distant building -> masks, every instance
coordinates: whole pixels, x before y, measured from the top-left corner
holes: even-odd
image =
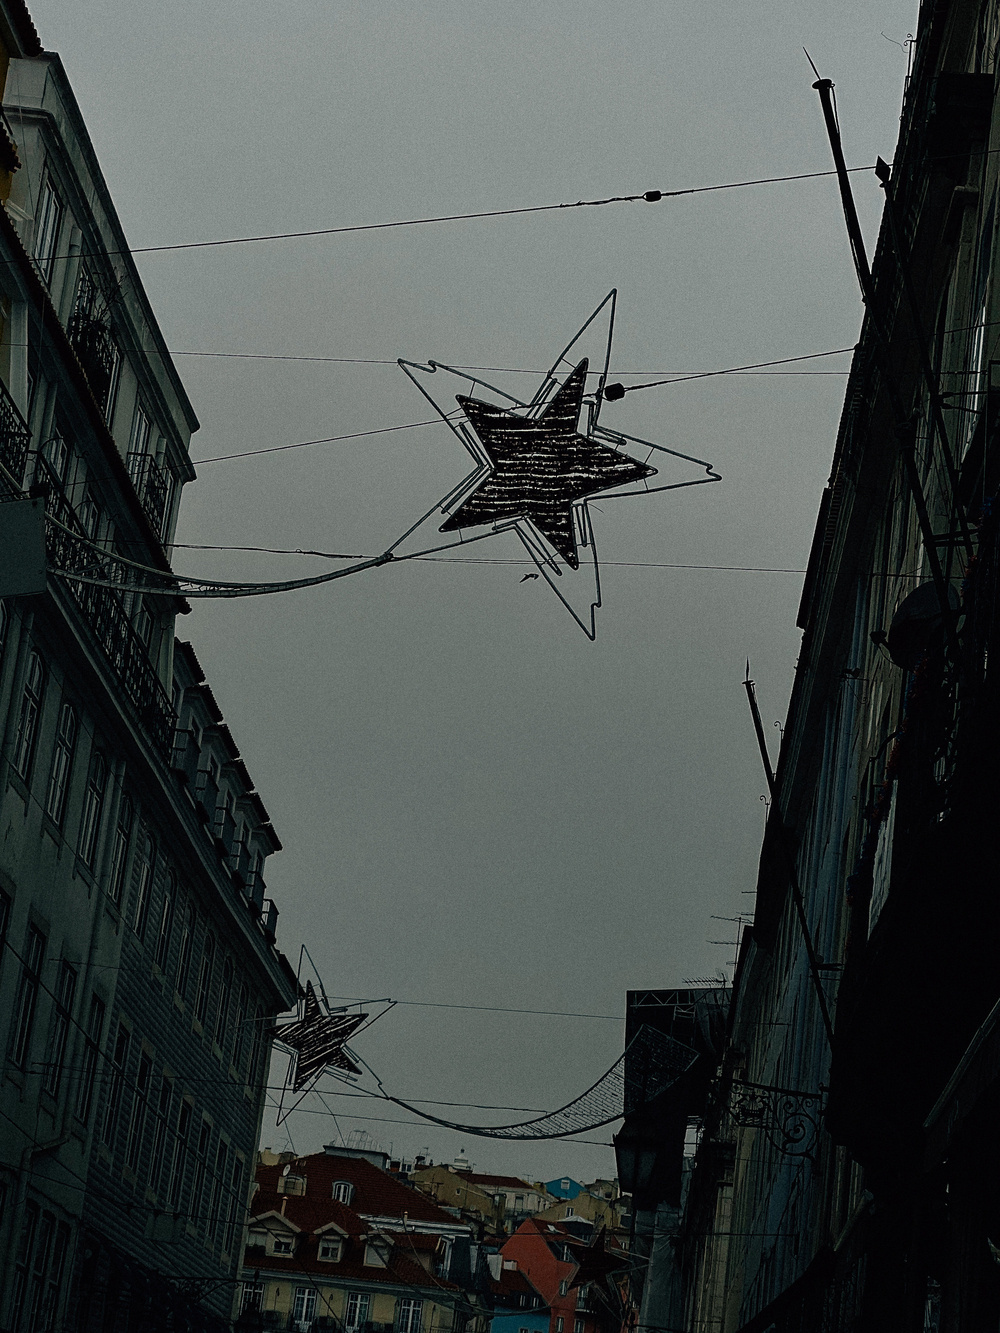
[[[471,1229],[372,1160],[372,1153],[339,1149],[331,1145],[323,1152],[258,1166],[247,1235],[237,1329],[289,1328],[303,1331],[328,1329],[351,1333],[485,1333],[492,1315],[478,1248],[472,1244]]]
[[[166,571],[182,487],[195,476],[187,451],[197,423],[140,282],[79,109],[58,56],[43,51],[20,0],[0,0],[0,85],[6,75],[0,159],[0,428],[0,540],[8,543],[0,569],[8,595],[0,604],[0,1241],[0,1327],[13,1330],[228,1329],[265,1092],[272,1018],[295,1003],[296,979],[275,947],[275,908],[264,900],[265,859],[281,846],[192,649],[173,637],[181,599],[69,581],[42,568],[43,517],[50,566],[93,567],[93,545]],[[10,542],[19,530],[39,540],[35,562]]]
[[[609,1328],[619,1328],[623,1320],[609,1321],[608,1312],[593,1299],[587,1286],[571,1287],[586,1241],[592,1233],[591,1226],[579,1224],[572,1227],[532,1218],[523,1222],[504,1244],[500,1252],[504,1260],[513,1260],[549,1306],[549,1333],[608,1333]]]
[[[488,1256],[490,1278],[489,1287],[492,1308],[491,1333],[548,1333],[550,1325],[550,1310],[545,1300],[523,1272],[519,1270],[516,1260],[497,1253]]]
[[[562,1200],[573,1200],[583,1187],[581,1183],[571,1178],[564,1177],[556,1180],[544,1182],[544,1191],[555,1199]]]
[[[596,1229],[605,1228],[610,1231],[620,1230],[622,1215],[630,1213],[631,1199],[621,1194],[617,1181],[595,1181],[592,1186],[579,1188],[578,1192],[569,1199],[552,1204],[535,1215],[541,1221],[586,1222]]]
[[[478,1217],[485,1224],[501,1232],[510,1232],[524,1220],[550,1205],[552,1201],[543,1188],[516,1177],[477,1173],[454,1165],[438,1165],[415,1170],[410,1177],[414,1185],[442,1206],[457,1209],[463,1214]]]

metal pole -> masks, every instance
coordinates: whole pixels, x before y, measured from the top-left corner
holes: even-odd
[[[831,1017],[819,970],[819,962],[812,940],[805,911],[803,894],[798,878],[794,852],[790,844],[789,833],[782,818],[775,775],[771,767],[753,682],[750,678],[748,662],[747,676],[744,682],[759,747],[772,802],[771,817],[776,819],[781,835],[781,843],[786,855],[789,877],[793,899],[807,955],[811,975],[829,1045],[833,1046],[834,1035]]]
[[[848,175],[832,95],[833,81],[819,78],[813,86],[819,94],[838,180],[848,234],[863,299],[867,307],[880,351],[887,390],[902,440],[910,418],[903,406],[889,357],[889,339],[876,308],[874,285]],[[956,663],[962,660],[947,583],[937,550],[925,499],[910,445],[903,447],[904,472],[913,500],[930,571],[938,596],[946,635]]]

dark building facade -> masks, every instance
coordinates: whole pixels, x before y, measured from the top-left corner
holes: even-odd
[[[1,5],[9,168],[0,228],[0,531],[4,599],[0,603],[0,1247],[0,1327],[13,1333],[60,1329],[221,1329],[230,1327],[269,1061],[271,1019],[295,1003],[296,979],[275,946],[276,909],[265,897],[264,865],[279,843],[191,646],[174,639],[179,598],[77,582],[52,571],[86,564],[87,542],[165,571],[182,487],[195,476],[187,448],[197,423],[139,281],[83,121],[57,55],[43,52],[22,9]],[[41,569],[42,514],[50,572]]]
[[[1000,521],[1000,305],[996,280],[1000,122],[995,79],[1000,9],[981,0],[923,4],[894,163],[878,166],[887,201],[874,258],[855,248],[866,308],[800,606],[802,645],[761,859],[754,916],[739,953],[725,1051],[705,1107],[674,1253],[683,1268],[685,1305],[672,1326],[690,1333],[969,1333],[1000,1327],[1000,1210],[997,1115],[1000,1104],[1000,856],[997,851]]]

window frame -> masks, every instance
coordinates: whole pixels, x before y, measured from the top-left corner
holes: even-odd
[[[94,869],[99,841],[109,774],[109,765],[102,751],[95,747],[92,752],[77,841],[77,856],[90,871]]]
[[[32,649],[22,691],[21,704],[12,760],[12,767],[24,783],[30,786],[34,762],[39,720],[43,711],[47,679],[47,673],[43,659],[37,649]]]

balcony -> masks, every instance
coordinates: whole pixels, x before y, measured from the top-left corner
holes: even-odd
[[[132,452],[127,455],[126,463],[143,510],[150,524],[158,536],[162,536],[170,490],[170,481],[168,472],[150,455]]]
[[[11,495],[20,493],[23,482],[30,432],[5,385],[0,379],[0,464],[7,475],[0,474],[0,487]]]
[[[87,313],[79,312],[71,317],[67,330],[68,338],[75,351],[91,390],[103,413],[107,410],[108,397],[114,376],[115,358],[115,344],[107,323]]]
[[[119,593],[114,589],[67,581],[62,584],[76,603],[122,688],[132,712],[153,745],[166,762],[170,761],[177,720],[171,701],[153,667],[146,646],[134,628]],[[35,487],[45,496],[46,512],[82,539],[86,534],[55,473],[40,454],[35,465]],[[49,564],[56,569],[83,571],[95,565],[94,551],[69,533],[50,525],[46,529],[46,547]]]

